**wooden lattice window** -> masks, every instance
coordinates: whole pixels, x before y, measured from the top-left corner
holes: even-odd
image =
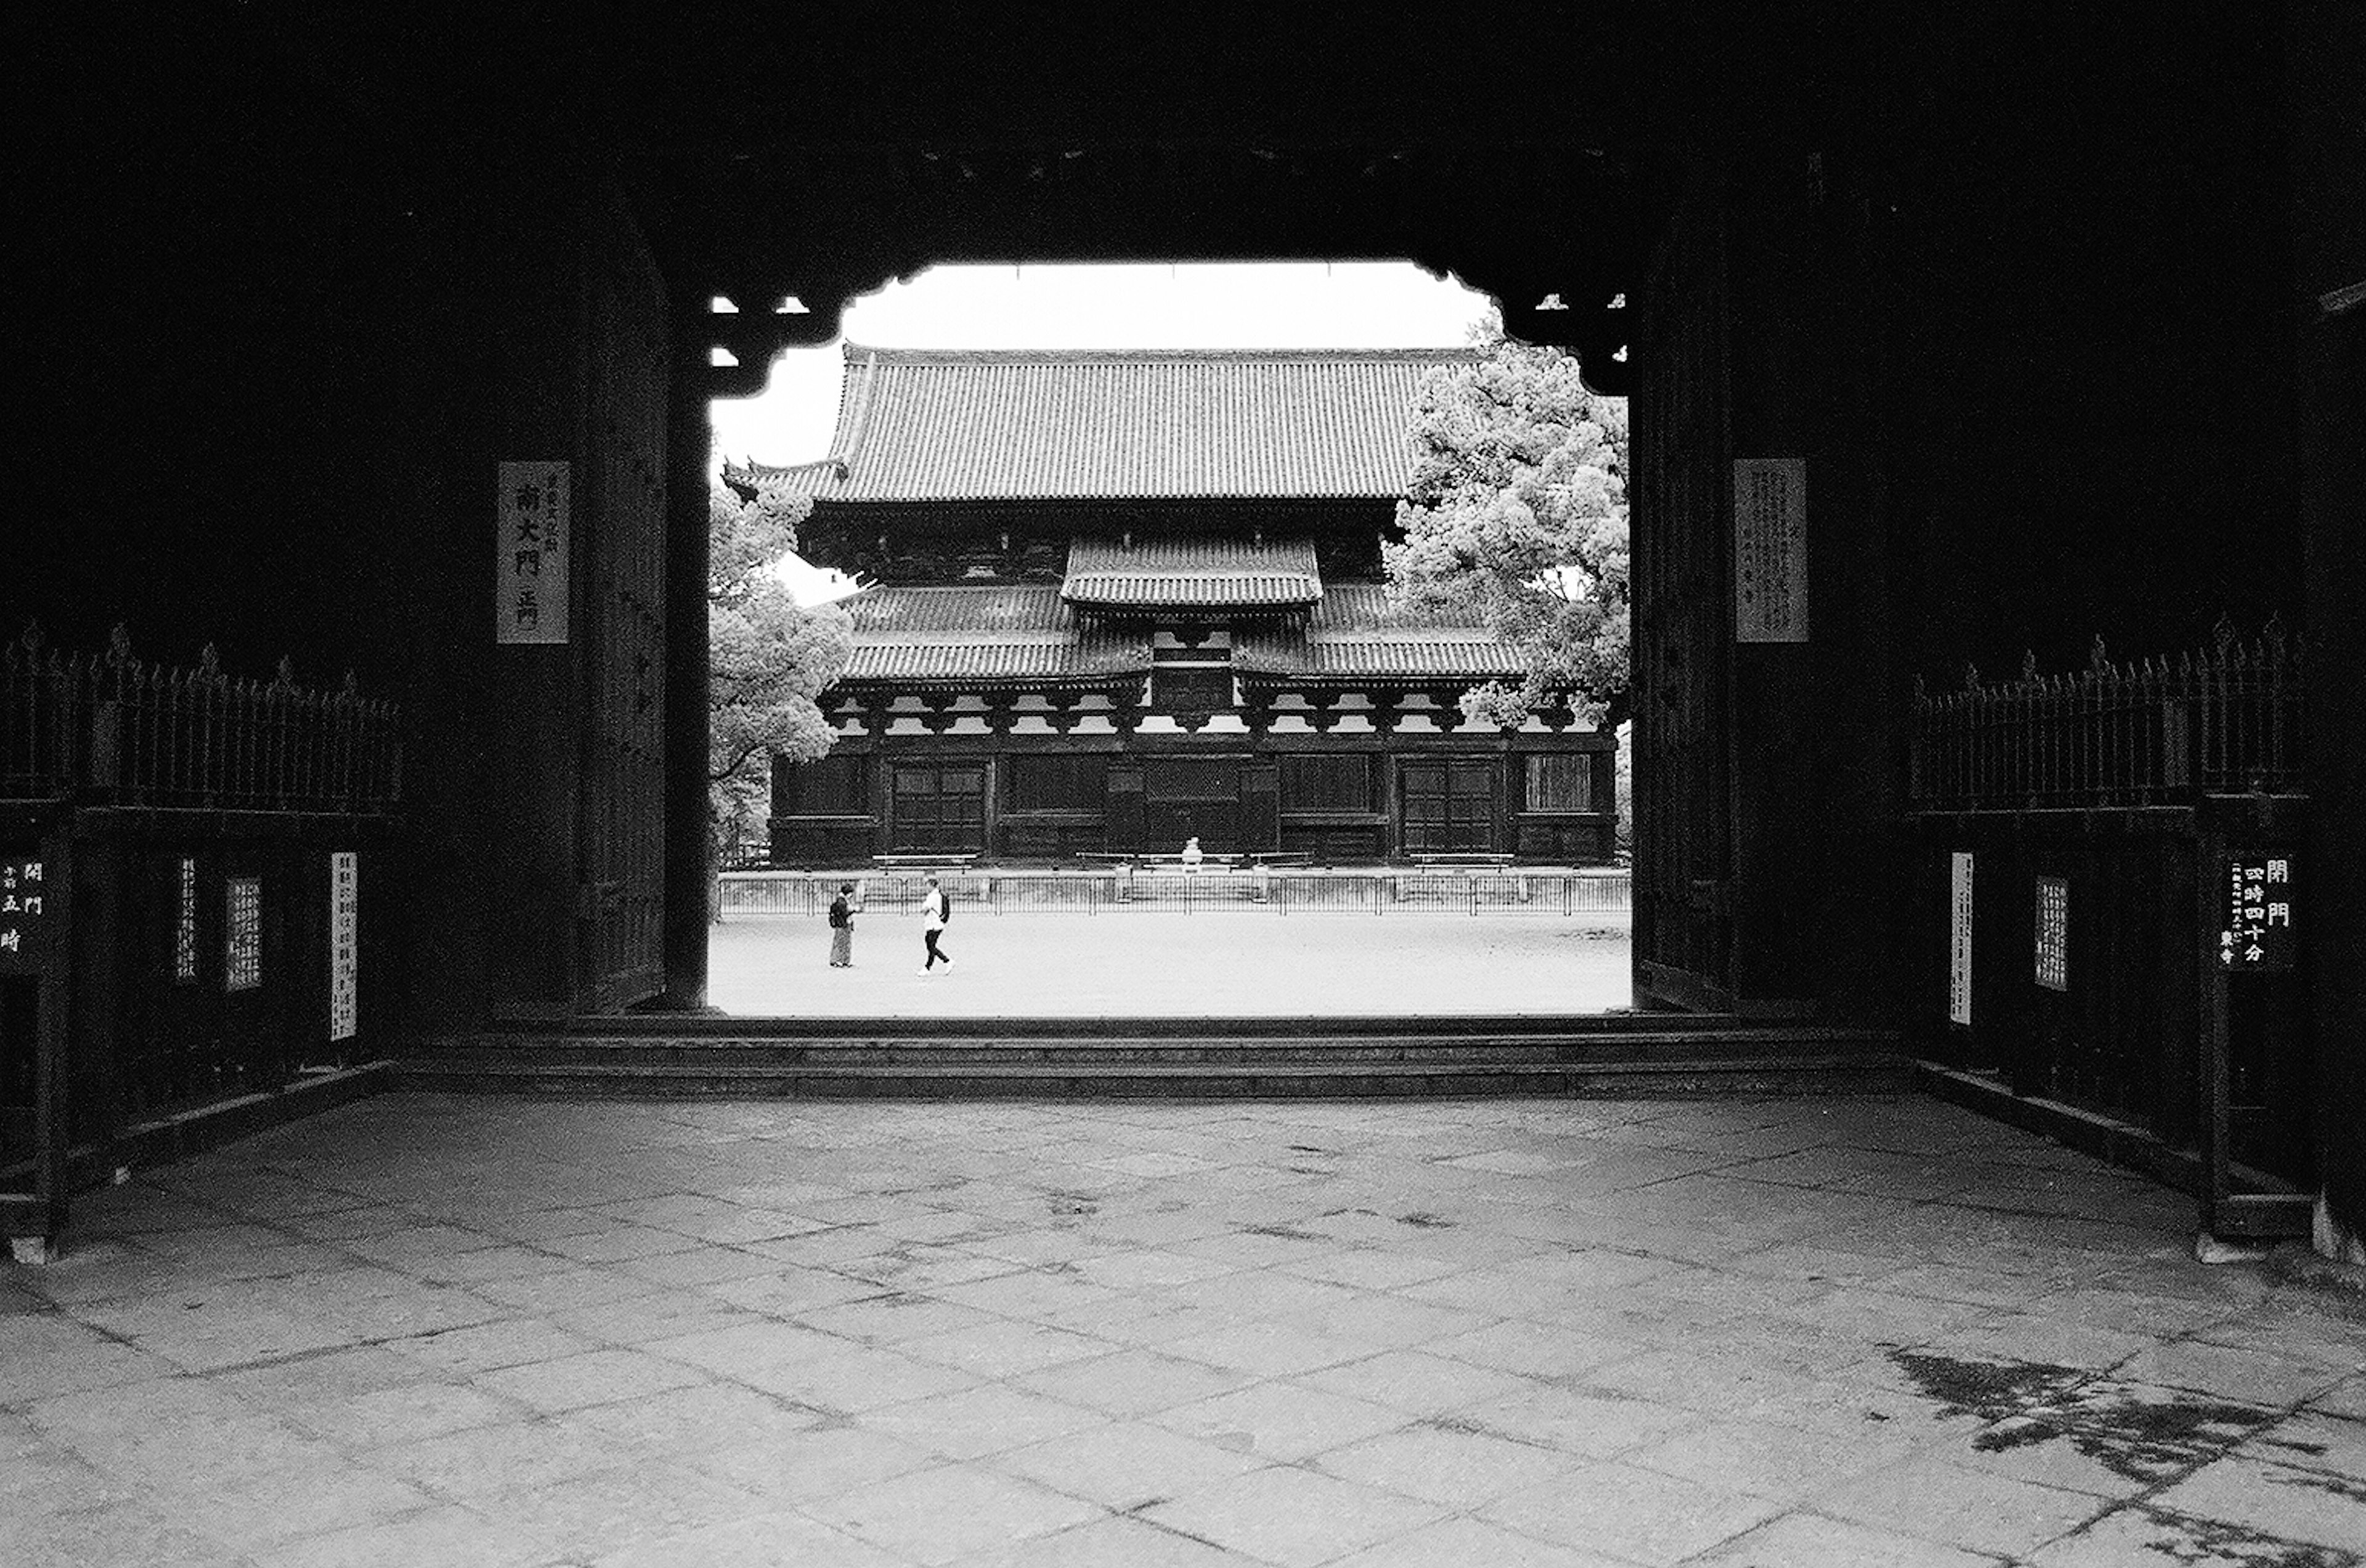
[[[1593,755],[1581,754],[1533,755],[1527,758],[1526,807],[1530,812],[1593,812]]]
[[[1284,811],[1369,811],[1374,798],[1373,757],[1352,753],[1333,755],[1287,756],[1280,759],[1279,785],[1279,808]]]
[[[1099,756],[1018,755],[1009,761],[1009,804],[1014,811],[1069,810],[1074,811],[1098,811],[1104,808],[1107,786],[1107,759]]]

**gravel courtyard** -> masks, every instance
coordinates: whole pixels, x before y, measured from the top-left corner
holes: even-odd
[[[1624,914],[1276,913],[1264,909],[998,914],[962,908],[941,941],[956,965],[924,977],[918,920],[907,911],[877,911],[858,920],[853,969],[828,967],[828,931],[820,919],[738,914],[709,929],[710,1000],[727,1013],[750,1016],[862,1017],[1507,1015],[1600,1012],[1631,1006],[1629,922]]]

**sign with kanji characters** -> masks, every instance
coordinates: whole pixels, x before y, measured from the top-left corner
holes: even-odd
[[[2040,987],[2066,992],[2068,927],[2067,909],[2067,881],[2060,877],[2038,877],[2035,883],[2035,982]]]
[[[1804,458],[1742,458],[1733,462],[1736,639],[1741,643],[1806,643],[1808,639],[1808,571]]]
[[[1971,1021],[1971,985],[1973,941],[1973,854],[1960,852],[1952,853],[1950,928],[1949,1015],[1951,1022],[1968,1026]]]
[[[197,867],[195,858],[184,857],[178,861],[177,899],[175,946],[175,978],[176,984],[195,984],[197,978]]]
[[[227,880],[225,897],[225,991],[235,992],[259,988],[262,983],[262,906],[260,877],[234,877]]]
[[[571,540],[570,464],[552,461],[503,461],[499,464],[496,557],[496,639],[498,644],[564,644],[569,641],[569,549]]]
[[[330,856],[329,943],[329,1039],[335,1042],[352,1038],[357,1033],[358,919],[357,853],[341,851]]]
[[[39,858],[0,858],[0,974],[28,975],[39,973],[60,955],[61,911],[43,861]]]
[[[2258,850],[2226,856],[2222,866],[2224,919],[2218,939],[2218,961],[2223,971],[2236,973],[2286,973],[2297,967],[2298,945],[2295,931],[2295,855],[2285,850]]]

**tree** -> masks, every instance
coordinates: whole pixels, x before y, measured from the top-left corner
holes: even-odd
[[[1481,329],[1487,356],[1473,364],[1439,367],[1424,376],[1411,426],[1419,458],[1396,515],[1404,541],[1383,549],[1393,598],[1409,609],[1474,617],[1515,649],[1527,673],[1518,683],[1493,681],[1463,694],[1466,716],[1515,725],[1536,711],[1566,703],[1589,723],[1612,728],[1628,710],[1629,649],[1627,411],[1624,400],[1599,398],[1583,387],[1576,360],[1556,349],[1513,344],[1493,327]]]
[[[775,753],[801,762],[826,755],[834,737],[815,699],[844,671],[851,654],[852,618],[839,606],[803,607],[770,569],[796,546],[796,527],[811,511],[811,502],[770,486],[744,505],[725,487],[711,488],[708,594],[710,649],[710,851],[717,867],[752,840],[768,812],[770,760]]]

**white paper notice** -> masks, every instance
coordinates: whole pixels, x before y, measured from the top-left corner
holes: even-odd
[[[1808,639],[1808,574],[1804,458],[1746,458],[1734,461],[1734,521],[1736,637],[1741,643],[1806,643]]]
[[[357,1032],[358,915],[356,852],[340,852],[330,856],[330,964],[329,1037],[332,1042],[353,1038]]]
[[[1950,981],[1949,985],[1949,1015],[1952,1022],[1968,1026],[1971,1022],[1971,985],[1973,941],[1973,855],[1967,852],[1952,853]]]

